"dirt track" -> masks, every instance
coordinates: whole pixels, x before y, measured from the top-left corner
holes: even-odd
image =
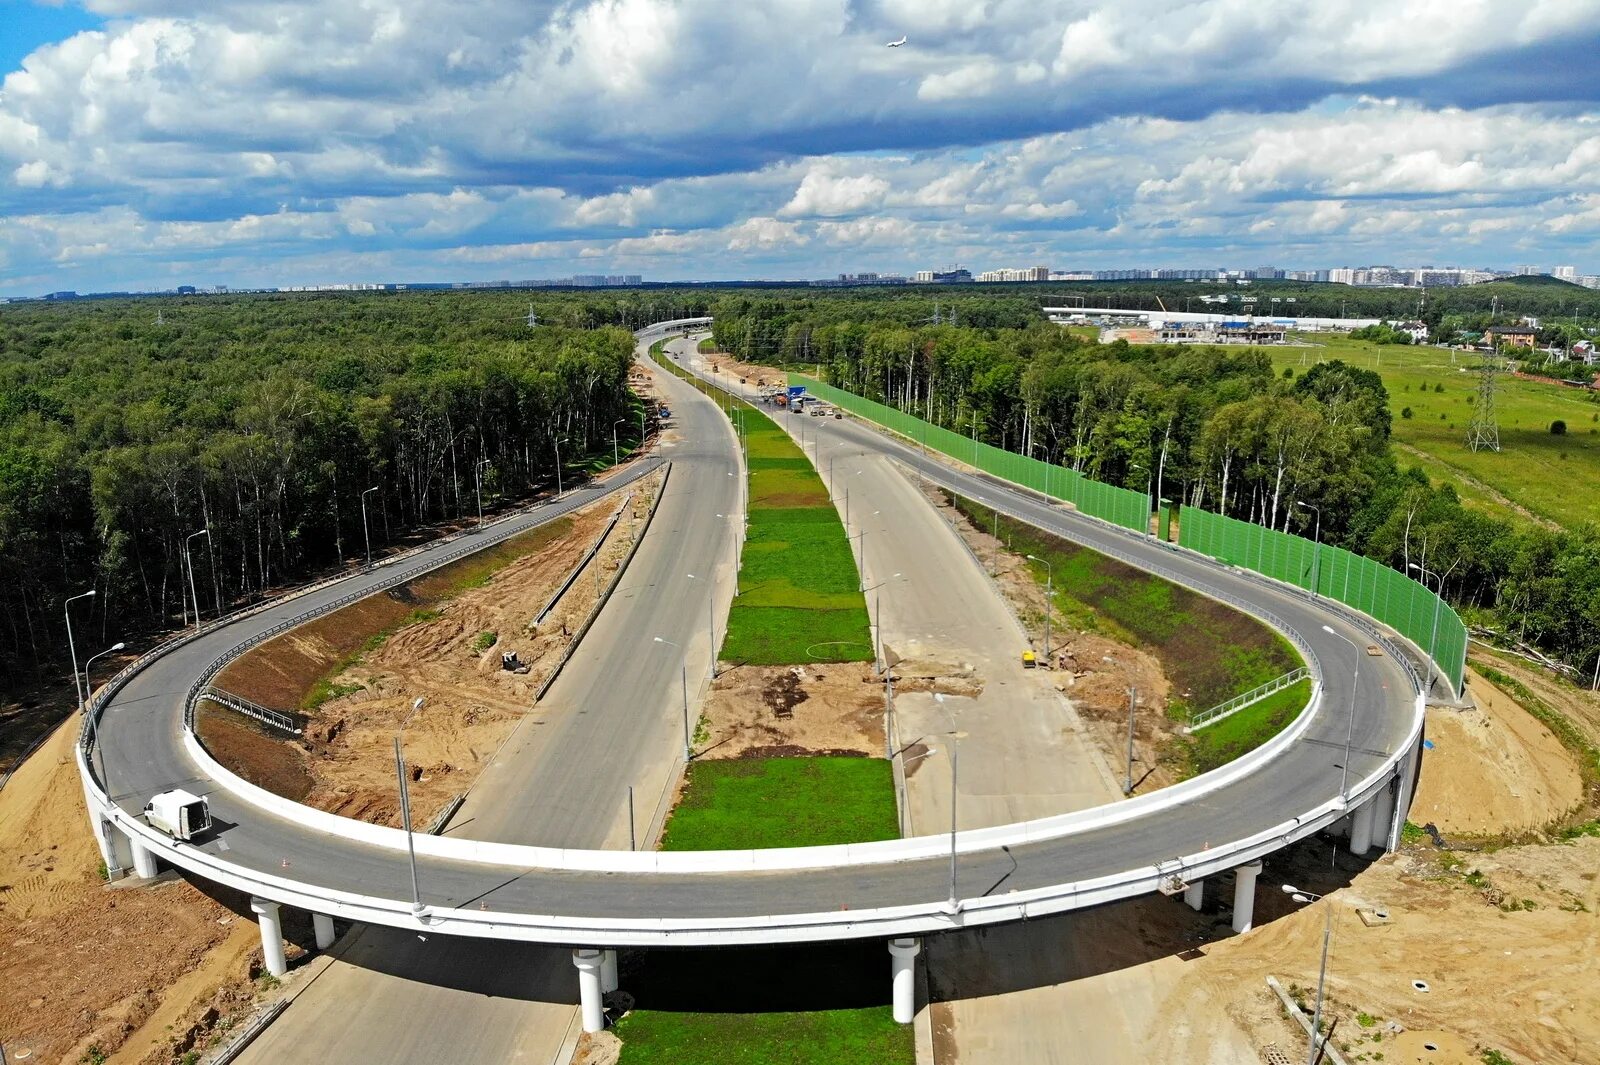
[[[758,755],[855,752],[872,757],[884,756],[884,687],[869,664],[835,663],[800,667],[736,667],[722,674],[715,682],[703,713],[707,737],[701,757],[730,758]]]

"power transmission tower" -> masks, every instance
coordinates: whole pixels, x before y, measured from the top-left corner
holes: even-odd
[[[1478,388],[1467,441],[1470,450],[1474,452],[1484,450],[1501,451],[1495,407],[1496,377],[1501,368],[1498,358],[1492,354],[1486,357],[1480,368]]]

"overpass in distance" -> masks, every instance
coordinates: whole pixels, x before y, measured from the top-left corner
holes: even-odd
[[[888,454],[935,483],[991,503],[999,510],[1253,613],[1297,645],[1315,681],[1313,703],[1285,733],[1235,762],[1182,784],[1107,806],[1010,825],[866,844],[769,850],[675,853],[514,845],[452,836],[415,837],[418,897],[412,898],[406,833],[317,811],[256,788],[215,762],[194,735],[190,708],[205,684],[237,650],[352,600],[423,573],[459,553],[484,548],[589,501],[593,492],[575,491],[492,525],[480,534],[358,573],[243,613],[159,647],[109,682],[90,705],[77,755],[93,828],[109,867],[153,876],[157,859],[252,895],[270,970],[285,967],[278,907],[286,904],[312,912],[320,946],[331,942],[333,917],[415,931],[555,944],[574,948],[585,1029],[601,1027],[600,994],[615,985],[615,947],[706,946],[877,938],[890,941],[896,1018],[909,1021],[917,936],[1079,909],[1157,891],[1180,892],[1197,907],[1204,879],[1235,870],[1235,929],[1248,931],[1260,858],[1337,822],[1349,821],[1352,851],[1397,844],[1419,765],[1424,702],[1417,674],[1385,629],[1347,608],[1052,504],[1029,491],[948,465],[855,420],[807,419],[808,434]],[[145,824],[140,813],[150,794],[176,787],[207,795],[221,830],[195,844],[177,843]],[[708,319],[654,325],[639,332],[640,349]],[[648,460],[603,479],[612,489],[650,472]],[[725,433],[712,443],[737,461],[735,438]],[[1382,639],[1391,653],[1369,659],[1360,648]]]

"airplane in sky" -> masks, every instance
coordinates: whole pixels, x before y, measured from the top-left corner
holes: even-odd
[[[903,46],[907,43],[907,36],[902,36],[901,38],[895,41],[888,42],[886,46],[890,48],[895,48]]]

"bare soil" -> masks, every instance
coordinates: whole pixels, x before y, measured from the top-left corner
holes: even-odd
[[[251,970],[260,963],[259,937],[252,922],[236,914],[246,902],[221,889],[207,895],[182,879],[167,876],[149,885],[110,886],[102,878],[72,751],[77,721],[65,722],[0,792],[0,1033],[11,1061],[77,1062],[93,1047],[110,1056],[125,1046],[129,1054],[112,1060],[170,1062],[187,1047],[179,1046],[190,1026],[204,1018],[197,1002],[231,986],[249,998]]]
[[[1540,828],[1565,817],[1583,804],[1584,790],[1577,760],[1546,727],[1486,679],[1469,670],[1468,688],[1478,708],[1465,711],[1436,706],[1427,711],[1427,735],[1434,747],[1425,755],[1425,770],[1409,819],[1417,824],[1432,823],[1446,836],[1504,834]]]
[[[884,750],[884,694],[882,680],[875,676],[871,665],[841,663],[799,667],[735,667],[720,675],[714,683],[702,715],[708,738],[700,747],[702,759],[829,754],[859,754],[880,758]]]
[[[1098,633],[1079,631],[1065,624],[1058,612],[1052,617],[1050,658],[1045,657],[1044,624],[1046,605],[1045,589],[1036,582],[1026,561],[967,518],[938,487],[924,486],[924,493],[930,504],[952,525],[987,568],[998,562],[995,582],[1015,615],[1020,618],[1040,657],[1041,667],[1053,671],[1055,686],[1070,700],[1098,747],[1114,765],[1126,760],[1129,688],[1138,690],[1134,716],[1136,793],[1144,793],[1179,780],[1173,752],[1181,728],[1164,713],[1171,687],[1159,660],[1148,652]]]
[[[320,680],[338,694],[315,708],[301,742],[269,736],[226,710],[208,709],[201,719],[206,746],[248,780],[324,810],[381,824],[399,825],[392,742],[403,731],[414,822],[425,825],[473,780],[533,702],[540,685],[552,672],[640,532],[660,482],[659,474],[638,485],[622,518],[548,617],[536,626],[533,619],[596,541],[623,499],[613,495],[513,541],[501,557],[463,573],[448,567],[401,589],[368,598],[255,649],[225,671],[218,685],[268,706],[300,706]],[[501,668],[501,652],[514,652],[529,671],[520,674]],[[376,635],[389,631],[379,644],[363,650]]]

